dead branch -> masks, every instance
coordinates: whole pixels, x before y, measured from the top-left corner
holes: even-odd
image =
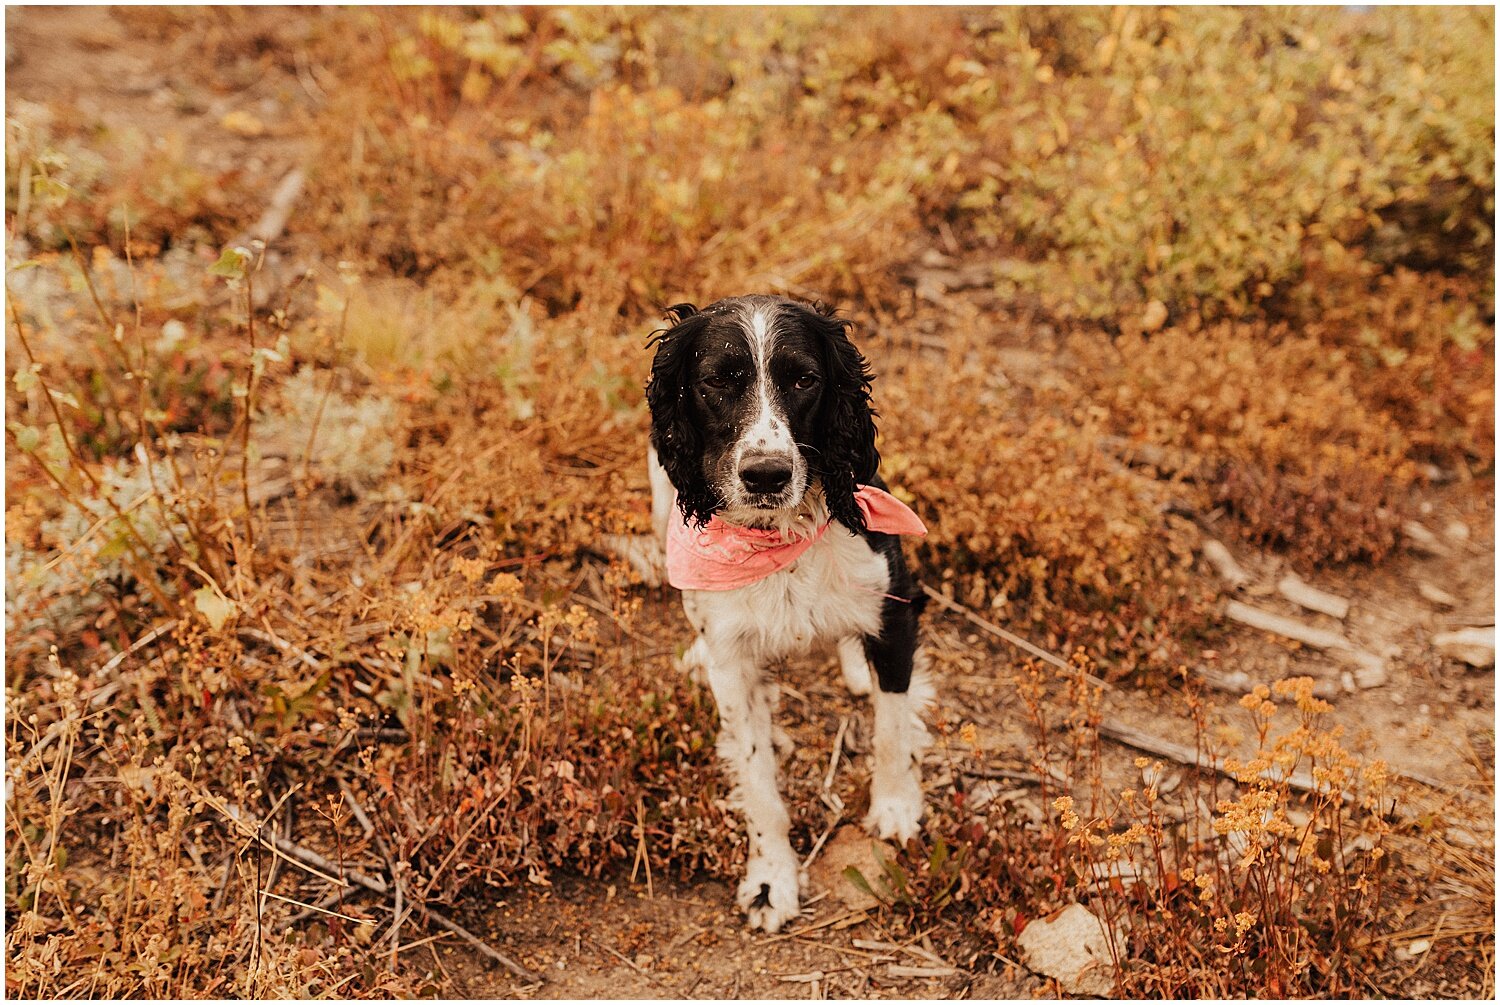
[[[1225,614],[1230,619],[1253,628],[1279,635],[1319,649],[1344,650],[1353,648],[1348,640],[1341,634],[1316,628],[1294,619],[1275,614],[1231,599],[1226,605]]]
[[[955,976],[960,972],[952,967],[926,967],[891,964],[887,968],[887,973],[894,977],[925,978],[937,978]]]
[[[1231,589],[1237,590],[1251,582],[1251,576],[1238,562],[1226,546],[1216,539],[1205,535],[1201,547],[1202,555]]]
[[[653,975],[621,953],[590,938],[584,939],[597,949],[608,953],[653,983],[661,987],[661,982]]]
[[[1277,589],[1282,596],[1301,607],[1342,620],[1347,616],[1351,604],[1347,599],[1318,589],[1306,583],[1294,574],[1289,574],[1278,582]]]
[[[337,867],[322,856],[283,838],[275,837],[273,841],[278,849],[288,856],[331,875],[345,879],[385,897],[391,895],[392,889],[384,880],[345,868],[341,876]],[[415,907],[427,920],[467,941],[479,952],[502,966],[516,976],[531,983],[541,983],[543,978],[500,953],[466,929],[426,905],[419,904]]]
[[[1284,617],[1231,599],[1226,605],[1225,615],[1230,619],[1253,628],[1279,635],[1318,649],[1328,650],[1356,667],[1353,673],[1353,682],[1363,689],[1382,686],[1388,679],[1386,661],[1380,656],[1358,648],[1340,633],[1322,630],[1292,618]]]
[[[1099,723],[1100,734],[1125,745],[1184,764],[1193,765],[1231,777],[1231,773],[1217,760],[1207,753],[1190,746],[1161,738],[1126,725],[1115,720],[1106,718]],[[1275,782],[1283,782],[1300,791],[1315,793],[1320,790],[1309,772],[1301,770],[1286,777],[1270,770],[1260,776]],[[1345,800],[1352,798],[1350,794],[1344,793]]]
[[[429,908],[418,908],[429,921],[463,939],[479,952],[502,966],[514,975],[530,983],[544,983],[544,977],[531,971],[495,950],[468,930]]]
[[[1101,679],[1085,673],[1055,655],[1004,629],[983,618],[968,608],[924,584],[922,588],[925,594],[947,610],[961,615],[976,626],[1039,659],[1070,674],[1080,673],[1089,683],[1106,690],[1111,690],[1112,686]]]

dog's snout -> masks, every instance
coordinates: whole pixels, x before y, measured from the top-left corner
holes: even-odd
[[[762,455],[745,459],[740,468],[739,475],[747,491],[756,494],[772,494],[781,492],[790,482],[793,472],[791,458]]]

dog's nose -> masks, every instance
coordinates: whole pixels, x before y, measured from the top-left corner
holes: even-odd
[[[772,456],[761,456],[746,459],[741,465],[739,473],[742,481],[749,492],[756,494],[771,494],[781,492],[790,482],[792,474],[792,467],[790,459]]]

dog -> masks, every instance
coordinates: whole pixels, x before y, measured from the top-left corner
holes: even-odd
[[[928,734],[920,715],[932,698],[926,659],[918,643],[918,623],[925,596],[914,582],[902,554],[900,536],[926,533],[919,518],[891,495],[879,477],[869,364],[848,337],[851,324],[825,308],[775,296],[751,295],[720,300],[702,309],[684,303],[668,309],[669,327],[653,334],[654,357],[646,394],[650,412],[649,470],[657,556],[646,564],[681,590],[684,610],[696,634],[682,661],[708,682],[721,719],[717,745],[749,834],[748,862],[736,899],[751,927],[774,933],[798,915],[804,876],[789,840],[789,816],[778,790],[773,721],[777,690],[767,667],[817,647],[836,646],[844,681],[853,695],[871,695],[874,714],[873,761],[867,830],[902,842],[916,834],[924,808],[920,769]]]

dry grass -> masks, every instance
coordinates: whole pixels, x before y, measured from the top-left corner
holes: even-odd
[[[1308,566],[1380,559],[1432,466],[1488,485],[1493,476],[1493,67],[1472,29],[1493,33],[1491,14],[1230,11],[787,11],[775,19],[728,10],[123,12],[142,37],[199,48],[182,79],[211,83],[247,54],[324,96],[284,127],[306,144],[309,183],[288,239],[308,277],[257,247],[212,267],[222,241],[254,217],[234,175],[204,177],[180,147],[76,127],[40,93],[7,108],[8,333],[7,458],[7,991],[15,996],[410,995],[429,990],[427,964],[401,947],[422,938],[422,916],[558,873],[731,874],[743,852],[714,761],[712,700],[672,666],[679,632],[648,616],[644,592],[596,550],[602,533],[645,530],[642,344],[661,303],[767,288],[846,303],[879,360],[885,473],[935,519],[917,557],[925,579],[1119,682],[1178,688],[1173,671],[1209,643],[1211,587],[1191,569],[1197,531],[1169,511],[1220,506],[1239,532]],[[1302,686],[1283,683],[1245,711],[1257,761],[1170,793],[1112,777],[1102,764],[1095,700],[1078,679],[1021,670],[1014,686],[1034,715],[1037,774],[1064,773],[1044,819],[943,808],[903,858],[892,899],[914,924],[941,916],[995,959],[1028,921],[1077,896],[1131,922],[1119,990],[1134,995],[1358,995],[1407,988],[1390,940],[1434,925],[1418,873],[1493,904],[1493,879],[1475,849],[1405,859],[1412,826],[1385,810],[1378,767],[1353,763]],[[982,273],[983,291],[930,305],[907,278],[934,247]],[[1121,442],[1186,459],[1160,480],[1121,462]],[[1311,797],[1261,775],[1270,763],[1324,771]],[[1471,959],[1493,943],[1471,918],[1455,944]],[[354,870],[382,878],[386,900],[335,879]],[[1201,703],[1189,706],[1204,745],[1221,742]],[[291,858],[277,837],[317,852],[332,870]],[[1044,359],[1041,376],[1012,366],[1018,347]]]

